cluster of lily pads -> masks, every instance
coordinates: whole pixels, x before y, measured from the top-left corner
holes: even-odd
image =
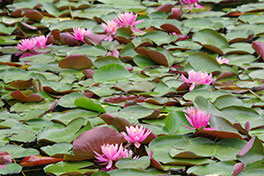
[[[104,176],[131,175],[135,176],[168,175],[211,175],[254,176],[263,174],[264,148],[263,144],[264,136],[264,70],[264,0],[235,1],[215,0],[156,0],[131,0],[127,1],[113,0],[44,0],[39,2],[32,0],[1,1],[0,18],[0,94],[0,175],[81,175]]]

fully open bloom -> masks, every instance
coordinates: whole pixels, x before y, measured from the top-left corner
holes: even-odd
[[[133,154],[131,150],[125,149],[123,148],[122,143],[119,147],[118,144],[105,144],[101,146],[102,155],[101,155],[94,151],[95,155],[96,154],[95,158],[98,159],[99,162],[104,162],[102,163],[107,164],[106,168],[109,169],[111,168],[114,163],[113,162],[123,158],[132,158],[132,154]]]
[[[14,48],[16,48],[22,51],[34,51],[35,49],[36,44],[36,40],[33,38],[29,39],[22,39],[19,44]]]
[[[74,36],[74,38],[77,40],[81,40],[79,41],[86,42],[84,40],[84,36],[92,33],[91,30],[87,29],[87,30],[83,28],[77,27],[79,28],[73,28]]]
[[[114,17],[116,18],[112,20],[117,23],[118,27],[130,27],[132,31],[133,30],[141,33],[145,33],[144,32],[136,28],[135,25],[139,24],[145,20],[140,20],[136,21],[137,15],[138,17],[137,13],[135,16],[133,13],[126,12],[124,13],[119,13],[118,17]]]
[[[219,64],[228,64],[229,62],[229,60],[225,58],[217,57],[216,59]]]
[[[137,126],[129,126],[131,127],[126,127],[126,129],[127,135],[125,132],[121,132],[121,133],[128,142],[133,143],[134,143],[135,147],[138,148],[139,148],[141,144],[139,143],[145,140],[151,132],[151,130],[149,129],[144,128],[146,127],[140,126],[141,127]]]
[[[118,26],[117,28],[117,23],[113,21],[108,21],[107,24],[102,23],[102,28],[106,31],[107,35],[107,37],[103,40],[112,41],[113,39],[113,37],[116,33]]]
[[[198,8],[203,9],[204,7],[198,4],[198,1],[200,0],[183,0],[184,3],[188,4],[188,9],[191,11],[192,10],[194,6]]]
[[[46,43],[48,39],[47,37],[43,36],[37,36],[39,37],[35,37],[34,39],[36,43],[36,47],[42,49],[50,46],[52,45],[46,45]]]
[[[181,75],[181,79],[186,83],[188,83],[192,84],[189,89],[189,91],[192,91],[195,87],[195,85],[199,85],[204,84],[209,85],[215,82],[215,79],[212,79],[212,73],[208,75],[208,73],[207,72],[203,73],[201,71],[197,72],[196,72],[193,70],[192,70],[188,72],[188,79],[183,75]]]
[[[214,128],[206,128],[206,127],[208,124],[210,118],[210,114],[207,115],[205,111],[199,110],[198,110],[194,107],[190,107],[183,111],[186,113],[185,116],[188,121],[192,127],[187,126],[183,125],[185,127],[191,129],[200,129],[202,128],[204,130],[214,130]]]

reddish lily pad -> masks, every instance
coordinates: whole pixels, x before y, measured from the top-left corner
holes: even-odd
[[[63,158],[59,158],[49,157],[38,155],[33,155],[31,156],[25,157],[21,162],[20,164],[25,167],[31,167],[43,165],[52,164],[63,160]]]
[[[43,98],[38,94],[34,93],[29,95],[24,95],[23,92],[22,92],[18,90],[17,90],[13,92],[12,91],[11,96],[18,100],[22,102],[40,102],[44,100],[44,98]]]
[[[255,50],[257,54],[261,55],[261,56],[264,61],[264,43],[260,42],[253,41],[252,44],[253,49]]]
[[[103,127],[97,127],[83,133],[77,138],[73,141],[73,148],[75,155],[80,156],[82,156],[82,158],[90,159],[94,158],[95,154],[94,151],[101,154],[101,150],[100,146],[104,144],[120,144],[124,142],[125,140],[122,135],[115,130],[109,127],[105,126]]]
[[[67,68],[82,69],[86,69],[90,68],[93,64],[91,60],[88,56],[84,55],[74,54],[76,55],[70,55],[68,56],[64,59],[59,62],[59,67],[63,68]]]

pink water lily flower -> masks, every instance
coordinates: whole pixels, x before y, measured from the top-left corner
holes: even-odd
[[[206,128],[206,127],[208,124],[210,118],[210,114],[207,115],[205,111],[199,110],[198,110],[194,107],[190,107],[183,111],[186,113],[185,116],[189,123],[192,127],[187,126],[183,125],[185,127],[189,129],[195,129],[212,130],[216,130],[213,128]]]
[[[108,21],[107,24],[102,23],[102,27],[105,31],[107,34],[106,33],[107,37],[103,40],[109,41],[112,41],[113,39],[113,37],[116,33],[118,26],[117,28],[117,23],[113,21]]]
[[[188,4],[188,9],[191,11],[192,10],[194,6],[198,8],[203,9],[204,7],[198,4],[198,1],[200,0],[183,0],[184,3]]]
[[[131,143],[134,143],[135,147],[138,148],[139,148],[141,144],[139,143],[145,140],[151,132],[151,130],[149,129],[144,128],[146,127],[140,126],[141,127],[137,126],[129,126],[131,127],[126,127],[126,129],[127,135],[125,132],[121,132],[121,133],[126,140]]]
[[[34,39],[36,43],[36,47],[42,49],[46,48],[47,47],[51,46],[51,43],[50,45],[46,45],[46,43],[48,39],[48,37],[42,36],[37,36],[39,37],[35,37]]]
[[[125,149],[123,147],[121,143],[120,147],[118,144],[105,144],[101,146],[102,155],[101,155],[94,151],[95,155],[96,154],[95,158],[98,159],[99,162],[103,162],[103,164],[107,164],[106,169],[110,169],[114,163],[116,161],[123,158],[132,158],[133,153],[132,152],[131,150]]]
[[[15,48],[16,48],[22,51],[34,51],[35,49],[36,44],[36,40],[33,38],[29,39],[22,39],[19,43]]]
[[[204,84],[209,85],[215,82],[216,79],[212,79],[212,73],[210,73],[209,76],[207,72],[203,73],[201,71],[197,72],[196,72],[193,70],[192,70],[188,72],[188,79],[183,75],[181,75],[181,79],[186,83],[192,84],[189,89],[189,91],[192,91],[195,87],[195,85],[199,85]]]
[[[118,17],[114,17],[116,18],[112,20],[117,23],[118,27],[123,27],[127,28],[130,27],[132,31],[133,30],[136,31],[140,33],[144,33],[144,32],[136,28],[135,25],[139,24],[145,20],[140,20],[136,21],[137,15],[138,17],[137,13],[135,16],[131,11],[131,13],[127,12],[123,13],[119,13]]]
[[[81,40],[79,41],[86,42],[84,40],[84,36],[87,35],[91,34],[92,33],[91,30],[78,27],[79,28],[73,28],[74,36],[74,38],[77,40]]]
[[[229,60],[225,58],[217,57],[216,59],[219,64],[228,64],[229,62]]]

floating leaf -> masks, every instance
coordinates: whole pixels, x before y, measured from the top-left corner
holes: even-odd
[[[103,107],[99,104],[94,102],[94,101],[86,97],[81,97],[77,98],[74,102],[74,103],[76,106],[84,108],[90,110],[98,112],[102,112],[104,113],[105,111]]]
[[[93,64],[91,60],[90,60],[88,56],[82,55],[70,55],[68,56],[64,59],[60,61],[59,66],[59,67],[64,68],[68,68],[81,69],[85,69],[90,68]]]
[[[17,90],[13,92],[12,91],[11,96],[18,100],[22,102],[28,102],[26,103],[31,102],[31,103],[34,102],[40,102],[44,100],[44,98],[43,98],[38,94],[33,93],[33,94],[28,95],[24,95],[23,92],[22,92],[18,90]]]
[[[95,154],[94,151],[98,153],[102,153],[101,150],[101,145],[106,144],[120,144],[125,141],[124,140],[123,136],[115,130],[109,127],[105,126],[106,127],[97,127],[83,133],[77,138],[73,141],[73,148],[74,152],[77,157],[79,156],[83,159],[90,159],[94,158]]]
[[[96,70],[93,77],[96,82],[111,81],[115,81],[128,78],[130,77],[130,72],[125,69],[122,65],[118,64],[107,64],[102,66]]]

